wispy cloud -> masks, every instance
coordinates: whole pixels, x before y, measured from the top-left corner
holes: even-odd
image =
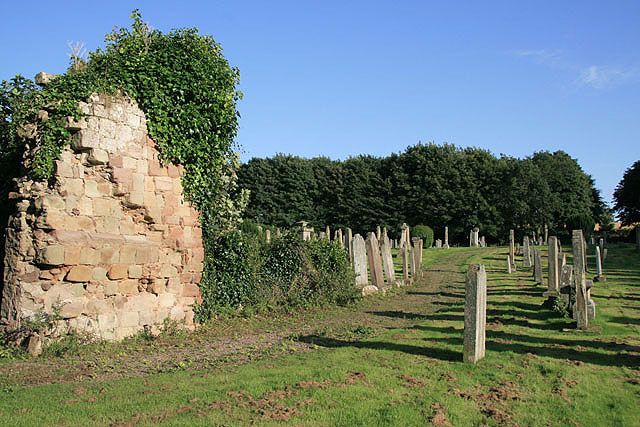
[[[591,87],[597,89],[602,89],[614,86],[635,80],[640,79],[640,70],[615,68],[613,67],[592,65],[583,69],[576,81],[579,85]]]
[[[521,57],[528,58],[535,62],[544,64],[549,65],[557,65],[562,62],[563,52],[557,49],[535,49],[533,50],[529,49],[527,50],[518,50],[514,52],[515,56]]]
[[[613,87],[618,85],[640,81],[640,68],[624,67],[619,67],[608,65],[589,65],[587,66],[573,62],[567,59],[563,51],[558,49],[524,49],[513,52],[516,57],[524,58],[538,64],[577,75],[574,79],[574,84],[581,87],[587,87],[598,90]]]

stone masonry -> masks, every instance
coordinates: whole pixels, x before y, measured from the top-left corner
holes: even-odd
[[[131,100],[95,95],[80,106],[85,116],[79,123],[69,119],[68,127],[74,134],[71,146],[66,147],[55,164],[55,173],[50,182],[34,182],[24,178],[18,181],[18,190],[10,196],[16,201],[16,213],[10,218],[7,233],[4,282],[0,320],[11,327],[19,326],[21,320],[42,313],[58,313],[63,327],[93,334],[103,339],[113,340],[132,335],[146,327],[155,330],[167,318],[193,326],[193,306],[201,297],[199,288],[204,256],[201,231],[197,211],[183,199],[181,181],[182,167],[173,165],[162,166],[156,145],[148,136],[144,113]]]

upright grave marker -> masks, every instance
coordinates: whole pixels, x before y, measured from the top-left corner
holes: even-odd
[[[511,270],[514,271],[516,270],[515,265],[515,237],[514,230],[510,228],[509,235],[509,257],[511,264]]]
[[[534,249],[534,282],[537,284],[543,284],[542,263],[540,251],[536,249],[535,251]]]
[[[559,279],[558,256],[558,245],[556,236],[548,236],[548,290],[543,295],[547,297],[549,301],[555,298],[559,295]]]
[[[578,329],[586,330],[588,327],[587,298],[588,300],[586,285],[586,272],[584,262],[584,240],[582,230],[573,230],[572,238],[575,283],[576,301],[576,306],[575,311]]]
[[[443,247],[445,248],[449,248],[448,231],[448,226],[445,226],[444,231],[444,243]]]
[[[353,263],[353,250],[352,246],[353,236],[352,230],[349,228],[346,229],[345,241],[345,245],[348,251],[349,255],[350,262]]]
[[[530,268],[532,264],[530,249],[529,241],[529,237],[525,236],[523,239],[523,266],[526,268]]]
[[[484,266],[480,264],[472,264],[467,271],[465,290],[464,327],[463,360],[468,363],[476,363],[485,356],[486,316],[486,312],[487,278]]]
[[[410,256],[409,245],[405,243],[405,244],[401,246],[402,262],[403,278],[404,284],[410,284],[409,265],[410,260]]]
[[[353,264],[356,277],[356,284],[363,287],[368,284],[367,257],[365,241],[359,233],[353,236],[352,244]]]
[[[596,252],[596,275],[593,280],[596,282],[604,281],[606,280],[604,276],[603,275],[602,262],[602,258],[600,250],[600,246],[596,246],[595,248]]]

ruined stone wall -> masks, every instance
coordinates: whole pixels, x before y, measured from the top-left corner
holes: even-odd
[[[92,333],[103,339],[119,339],[133,334],[147,326],[157,328],[167,317],[193,326],[193,305],[200,298],[199,283],[203,266],[204,254],[197,211],[183,197],[181,183],[182,168],[174,165],[162,166],[154,142],[148,137],[144,113],[130,100],[95,95],[80,107],[87,116],[77,123],[70,119],[68,126],[74,133],[73,141],[56,162],[55,173],[50,182],[34,182],[24,178],[18,182],[18,192],[12,195],[17,203],[17,213],[10,218],[7,232],[4,283],[0,320],[16,327],[24,319],[42,312],[60,314],[61,326]]]

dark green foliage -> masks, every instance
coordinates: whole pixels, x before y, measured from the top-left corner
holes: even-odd
[[[581,214],[568,218],[566,225],[567,230],[582,230],[585,238],[591,236],[594,230],[595,224],[594,220],[592,216],[587,214]]]
[[[423,248],[429,248],[433,245],[434,239],[434,232],[432,228],[428,226],[424,225],[417,225],[410,229],[412,238],[413,237],[421,238],[423,241]]]
[[[626,170],[621,180],[617,186],[614,193],[614,200],[615,202],[614,209],[623,223],[629,225],[640,222],[640,160],[634,163],[631,167]]]
[[[539,152],[527,158],[497,157],[485,150],[474,148],[461,149],[451,145],[417,144],[400,153],[381,158],[363,155],[340,161],[331,161],[325,158],[304,159],[297,157],[281,155],[266,159],[252,159],[237,172],[239,185],[252,191],[246,216],[262,223],[277,226],[287,226],[298,220],[307,220],[316,228],[333,227],[350,227],[355,232],[365,235],[379,225],[386,225],[392,237],[398,237],[401,224],[405,222],[411,226],[427,223],[436,230],[436,237],[442,238],[443,228],[448,225],[451,243],[466,242],[470,228],[478,226],[489,241],[506,241],[509,229],[516,229],[519,240],[522,234],[541,230],[548,223],[551,232],[566,236],[568,219],[589,216],[595,220],[606,217],[607,210],[592,179],[584,173],[576,161],[563,152]]]
[[[207,264],[207,274],[212,285],[203,289],[203,301],[196,311],[197,318],[201,321],[207,320],[216,313],[249,308],[286,310],[330,303],[335,304],[346,304],[358,298],[358,292],[355,286],[355,278],[349,262],[347,252],[337,244],[325,240],[301,241],[296,233],[286,233],[282,237],[273,239],[271,244],[264,243],[263,236],[253,232],[258,228],[250,228],[249,234],[241,231],[229,233],[219,238],[214,247],[212,258]]]

